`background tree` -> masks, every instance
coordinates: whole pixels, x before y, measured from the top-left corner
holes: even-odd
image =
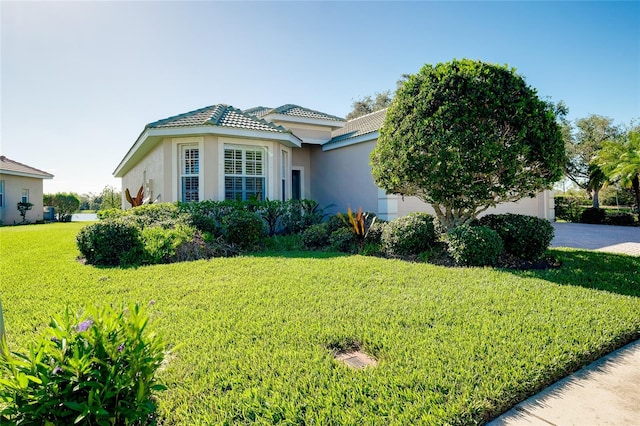
[[[567,155],[567,160],[565,166],[565,173],[568,178],[581,188],[589,193],[592,199],[593,207],[599,207],[599,193],[607,181],[606,176],[592,160],[604,141],[615,139],[621,136],[621,130],[619,126],[614,125],[613,120],[608,117],[593,114],[587,117],[577,120],[574,128],[570,125],[568,133],[565,122],[563,133]]]
[[[375,93],[374,98],[370,96],[366,96],[363,98],[355,100],[352,104],[352,110],[346,117],[347,121],[373,112],[374,112],[388,107],[391,103],[393,98],[391,94],[390,90],[378,93]]]
[[[539,99],[535,90],[527,86],[523,78],[507,67],[469,60],[455,60],[449,63],[426,65],[416,74],[411,76],[396,93],[395,98],[387,113],[378,142],[371,155],[372,171],[376,184],[391,193],[414,196],[433,206],[440,223],[448,229],[469,222],[481,212],[500,203],[535,195],[541,190],[549,188],[562,177],[565,155],[563,138],[552,105]]]
[[[101,202],[100,209],[113,209],[111,208],[122,209],[122,196],[121,191],[118,191],[115,187],[111,186],[105,186],[102,191],[100,195]]]
[[[56,193],[53,197],[52,204],[55,208],[58,219],[58,221],[66,222],[71,220],[71,216],[74,212],[78,210],[80,206],[80,198],[76,194],[70,193]]]
[[[606,141],[602,143],[602,147],[593,159],[593,163],[601,169],[610,181],[618,181],[622,186],[631,187],[635,196],[635,203],[638,213],[639,221],[640,219],[640,131],[629,131],[624,140],[616,140]]]

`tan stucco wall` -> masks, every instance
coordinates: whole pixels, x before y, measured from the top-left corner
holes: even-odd
[[[295,123],[274,121],[274,124],[281,125],[289,130],[304,142],[314,143],[325,142],[331,139],[331,129],[325,126],[304,124],[300,123]]]
[[[17,203],[21,201],[23,189],[29,189],[29,202],[33,204],[32,209],[27,212],[25,217],[27,221],[33,223],[43,219],[43,180],[38,178],[34,178],[4,174],[0,174],[0,180],[4,180],[4,200],[3,205],[0,209],[0,224],[9,225],[22,222],[22,218],[17,208]]]
[[[326,210],[329,212],[346,211],[348,206],[355,210],[361,207],[365,211],[378,212],[378,189],[373,180],[371,173],[371,167],[369,163],[369,156],[375,145],[374,140],[328,151],[322,151],[321,147],[311,146],[311,198],[319,202],[322,208],[334,203],[336,205]]]
[[[479,215],[480,217],[489,214],[496,214],[509,213],[529,215],[547,219],[553,221],[554,219],[554,212],[553,195],[551,191],[543,191],[535,197],[522,199],[516,202],[512,202],[500,204],[494,208],[489,209]],[[411,212],[422,211],[435,215],[434,208],[430,205],[425,203],[414,197],[404,197],[403,201],[401,197],[397,197],[397,206],[398,216],[403,216]]]
[[[169,194],[165,185],[163,169],[166,165],[165,161],[167,140],[164,140],[159,143],[137,164],[122,178],[122,204],[123,208],[130,208],[130,204],[126,199],[125,192],[128,188],[132,197],[135,197],[141,185],[144,185],[144,196],[154,199],[161,193],[161,201]]]
[[[197,144],[200,150],[200,196],[202,200],[224,200],[223,168],[224,164],[223,152],[225,144],[257,146],[267,147],[268,151],[266,161],[268,173],[267,180],[267,196],[271,199],[281,199],[281,151],[285,149],[289,154],[290,162],[293,155],[292,149],[277,142],[215,136],[209,135],[191,137],[173,138],[164,138],[137,164],[122,178],[123,206],[129,208],[129,204],[124,197],[124,192],[126,188],[130,189],[132,196],[136,194],[145,177],[150,186],[145,185],[145,197],[151,195],[152,200],[161,195],[160,202],[171,202],[178,201],[180,196],[179,179],[179,164],[180,146],[186,144]],[[287,189],[290,193],[290,177]]]

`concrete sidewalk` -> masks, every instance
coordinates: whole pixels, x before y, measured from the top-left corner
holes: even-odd
[[[538,394],[518,404],[511,410],[489,423],[490,426],[563,426],[567,425],[586,426],[613,425],[620,426],[631,425],[640,425],[640,339],[596,361],[588,366],[550,386]],[[554,223],[555,234],[551,247],[569,247],[640,256],[640,228],[568,223]]]
[[[507,413],[487,424],[491,426],[525,426],[574,425],[579,426],[614,425],[640,425],[640,341],[636,341],[598,360],[586,367],[558,382],[534,396],[517,405]]]

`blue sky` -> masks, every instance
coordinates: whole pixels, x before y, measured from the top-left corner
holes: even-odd
[[[111,174],[148,122],[213,104],[226,103],[241,109],[292,103],[339,116],[347,115],[354,99],[393,88],[402,73],[415,73],[426,63],[446,62],[454,58],[469,58],[513,66],[543,98],[566,101],[572,120],[594,113],[611,117],[620,125],[640,116],[640,2],[170,2],[1,2],[1,23],[1,153],[7,157],[53,173],[56,178],[45,182],[44,192],[100,192],[105,185],[120,185]]]

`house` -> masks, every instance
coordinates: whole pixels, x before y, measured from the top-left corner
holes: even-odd
[[[10,159],[4,156],[0,156],[0,224],[6,225],[10,224],[14,224],[22,222],[22,217],[17,208],[18,202],[28,202],[33,204],[32,209],[27,212],[25,218],[28,222],[34,222],[43,220],[43,179],[51,179],[55,176],[51,174],[35,168]]]
[[[322,207],[331,206],[328,212],[345,211],[348,206],[374,212],[383,219],[390,220],[413,211],[434,212],[430,206],[413,197],[401,197],[387,193],[375,185],[371,172],[369,156],[376,143],[387,110],[382,110],[348,121],[339,117],[291,104],[275,108],[259,107],[242,110],[221,103],[147,124],[133,145],[115,169],[114,176],[122,179],[123,192],[128,188],[134,195],[142,185],[146,199],[166,201],[186,201],[260,198],[277,199],[306,198],[318,201]],[[485,213],[508,212],[526,214],[554,220],[553,197],[551,191],[543,191],[536,197],[503,204]]]

